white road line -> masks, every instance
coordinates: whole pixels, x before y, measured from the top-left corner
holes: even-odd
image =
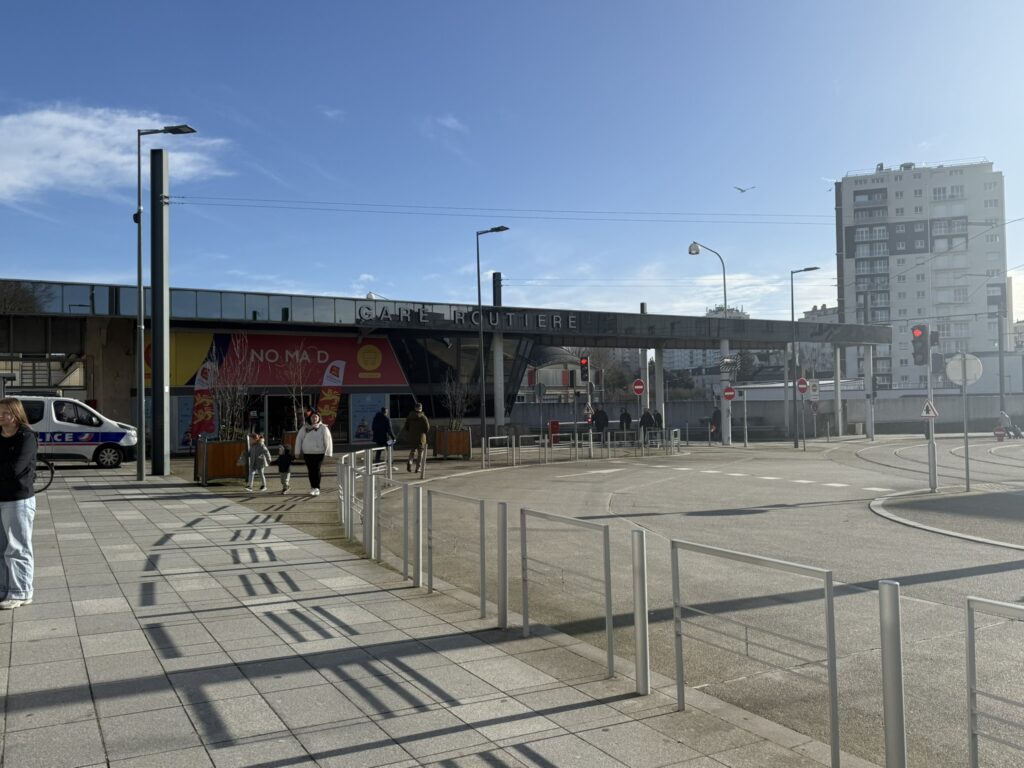
[[[730,476],[737,477],[744,477],[749,476],[745,473],[726,473]]]
[[[555,479],[559,479],[566,478],[584,476],[596,474],[607,474],[622,471],[626,468],[619,468],[617,469],[612,469],[596,470],[568,475],[560,476],[556,476]]]
[[[678,471],[692,471],[693,469],[694,468],[688,467],[673,467]]]
[[[830,487],[848,487],[849,484],[841,483],[824,483],[823,485]]]
[[[796,480],[792,480],[790,481],[794,483],[805,484],[811,484],[815,483],[815,481],[803,479],[798,479]]]
[[[701,470],[701,473],[712,474],[718,474],[722,472],[718,470],[717,470]]]
[[[892,489],[877,487],[866,487],[862,490],[877,492],[891,492],[894,490]]]
[[[767,480],[777,480],[781,479],[781,478],[773,476],[758,476],[758,479]]]

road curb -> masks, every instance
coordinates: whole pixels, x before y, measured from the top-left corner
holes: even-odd
[[[875,514],[896,523],[921,530],[967,541],[1020,551],[1024,551],[1024,545],[1014,544],[971,535],[927,525],[901,517],[885,509],[885,502],[891,499],[907,496],[918,495],[925,491],[910,491],[893,494],[873,500],[869,504],[869,509]]]

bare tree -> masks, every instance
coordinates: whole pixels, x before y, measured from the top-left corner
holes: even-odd
[[[219,432],[221,439],[232,439],[242,436],[246,433],[246,420],[249,389],[255,378],[258,366],[251,354],[246,333],[232,334],[231,341],[223,360],[212,360],[210,388],[218,419]]]
[[[285,385],[292,404],[292,429],[297,430],[303,422],[306,402],[306,394],[314,392],[321,385],[315,377],[319,368],[314,361],[316,352],[308,346],[306,337],[302,337],[293,353],[288,351],[284,376],[286,381]]]
[[[54,298],[56,286],[42,284],[38,285],[14,281],[2,281],[0,285],[0,315],[37,314],[42,312],[44,307]]]
[[[463,419],[468,408],[472,404],[478,399],[469,390],[468,386],[450,370],[448,370],[442,383],[441,399],[442,405],[447,409],[449,416],[448,430],[457,430],[461,428]]]

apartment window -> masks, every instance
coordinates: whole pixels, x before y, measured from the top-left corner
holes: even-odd
[[[913,211],[914,214],[922,214],[923,212],[923,206],[914,206]]]
[[[907,310],[905,309],[898,309],[897,313],[898,317],[906,317],[907,315]]]
[[[985,241],[988,243],[997,243],[1001,242],[1000,235],[996,234],[987,234],[985,237]]]
[[[922,222],[917,222],[914,226],[914,231],[917,232],[924,232],[925,230],[925,224]]]
[[[963,169],[952,169],[948,172],[950,176],[962,176],[964,172]]]
[[[913,175],[913,179],[920,179],[921,177],[921,173],[919,172],[915,172]]]
[[[943,235],[948,234],[949,228],[949,222],[945,220],[934,220],[932,223],[932,235]]]
[[[896,190],[894,194],[895,199],[903,199],[903,194],[904,194],[902,190]]]
[[[984,202],[984,208],[999,208],[999,199],[985,199]]]
[[[947,188],[943,186],[944,187],[932,187],[932,197],[933,201],[941,201],[946,199],[947,195]],[[915,197],[921,196],[918,194],[919,190],[915,190]]]
[[[896,261],[896,265],[899,266],[903,266],[907,263],[905,258],[897,258]]]
[[[968,286],[955,286],[953,290],[953,301],[957,303],[967,302],[968,298]]]
[[[906,299],[906,292],[897,292],[897,299]]]
[[[896,276],[896,282],[905,282],[906,280],[906,275],[901,274]]]
[[[922,239],[917,239],[919,240],[915,240],[915,249],[923,249],[925,246],[925,241]]]
[[[905,224],[898,224],[896,225],[895,226],[895,232],[898,233],[904,233],[905,231]]]
[[[903,180],[903,174],[894,174],[893,179],[895,182],[899,182]]]
[[[995,276],[997,276],[1001,274],[1001,270],[997,269],[989,269],[987,270],[986,271],[986,275],[990,277]]]
[[[940,253],[949,250],[949,242],[948,238],[942,237],[933,238],[932,247],[933,252]]]
[[[998,183],[994,181],[990,181],[983,184],[984,191],[990,191],[994,190],[998,188]]]
[[[859,242],[866,241],[870,239],[870,227],[858,227],[855,229],[854,238],[855,242]]]
[[[967,246],[967,238],[964,236],[956,236],[951,238],[951,244],[950,246],[951,250],[966,250]]]
[[[870,256],[871,250],[870,244],[866,243],[862,243],[855,246],[855,257],[866,257]]]
[[[926,292],[924,291],[917,291],[916,294],[916,298],[919,299],[925,299],[926,297]]]
[[[955,185],[951,185],[950,190],[950,198],[960,198],[964,197],[964,185],[960,184]]]
[[[915,189],[914,192],[914,196],[915,198],[919,198],[923,197],[923,190],[921,189]]]
[[[887,242],[876,242],[871,244],[871,255],[875,257],[886,256],[889,254]]]
[[[905,366],[909,365],[909,360],[905,358],[903,358],[899,360],[899,365],[901,366]]]
[[[906,242],[904,241],[898,241],[896,244],[896,250],[898,251],[902,251],[906,250]],[[903,260],[898,260],[897,264],[898,263]]]
[[[872,239],[887,239],[887,227],[884,225],[876,225],[871,228],[871,233]]]
[[[915,278],[917,282],[924,282],[926,277],[924,273],[916,273]]]
[[[898,208],[895,208],[895,216],[903,216],[904,214],[904,208],[900,207],[896,207]]]

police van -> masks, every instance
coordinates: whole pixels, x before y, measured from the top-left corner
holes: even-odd
[[[38,456],[51,460],[77,460],[95,463],[104,468],[116,468],[123,462],[136,459],[137,430],[133,426],[111,420],[80,401],[71,398],[55,396],[15,395],[23,404],[31,428],[38,434]]]

